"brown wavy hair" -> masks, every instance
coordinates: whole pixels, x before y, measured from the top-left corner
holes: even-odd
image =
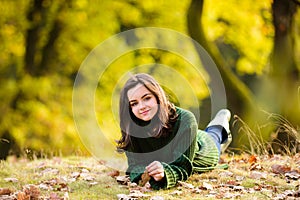
[[[147,74],[143,73],[139,73],[130,77],[127,81],[122,89],[120,94],[119,107],[119,113],[121,134],[122,134],[117,146],[117,150],[120,152],[127,149],[130,146],[131,142],[130,138],[134,130],[133,123],[142,126],[143,123],[141,119],[136,118],[132,112],[127,94],[129,90],[139,84],[144,85],[155,97],[158,103],[158,111],[154,118],[150,121],[154,121],[151,126],[149,133],[151,137],[159,138],[168,136],[172,128],[172,124],[177,120],[177,115],[175,106],[168,100],[164,91],[157,81],[151,76]]]

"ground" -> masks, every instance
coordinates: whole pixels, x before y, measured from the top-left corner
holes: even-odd
[[[31,160],[24,158],[9,157],[7,161],[1,161],[0,166],[0,200],[13,199],[21,200],[44,199],[50,199],[54,200],[65,199],[145,199],[153,200],[170,199],[285,199],[300,199],[300,154],[285,156],[280,155],[264,156],[260,156],[245,154],[237,155],[230,153],[222,156],[222,162],[229,165],[228,169],[218,169],[202,174],[193,174],[187,181],[179,182],[176,187],[170,189],[155,191],[151,190],[149,184],[142,186],[129,182],[129,179],[122,172],[106,167],[104,162],[95,159],[91,157],[57,157],[46,159],[37,159]]]

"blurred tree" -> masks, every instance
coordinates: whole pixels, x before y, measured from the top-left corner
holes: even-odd
[[[72,115],[72,87],[79,66],[93,48],[109,37],[123,31],[138,27],[158,27],[169,28],[184,33],[189,32],[192,37],[205,47],[215,60],[224,80],[229,104],[234,114],[245,116],[252,110],[257,111],[256,97],[269,112],[276,105],[280,108],[289,104],[289,110],[284,110],[292,117],[300,112],[294,108],[297,104],[291,96],[293,92],[285,88],[293,88],[288,80],[295,80],[299,60],[291,48],[300,40],[293,37],[293,20],[296,11],[294,6],[297,1],[291,1],[286,15],[279,17],[285,21],[278,26],[278,30],[287,30],[286,35],[273,32],[271,3],[288,5],[286,0],[279,1],[265,0],[254,2],[249,0],[241,1],[234,0],[222,1],[213,1],[179,0],[168,1],[152,0],[139,1],[135,0],[118,1],[104,0],[72,0],[68,1],[42,0],[22,0],[16,1],[2,0],[0,8],[0,83],[1,87],[0,94],[0,148],[8,152],[4,147],[13,148],[20,152],[28,148],[49,151],[60,151],[69,154],[81,145],[74,126]],[[195,90],[200,101],[210,95],[206,84],[209,80],[203,69],[203,77],[197,77],[188,63],[178,56],[167,52],[142,49],[122,56],[113,62],[100,81],[96,95],[97,115],[100,122],[105,122],[111,138],[116,139],[120,135],[111,115],[111,92],[117,93],[114,87],[122,75],[137,66],[143,66],[153,62],[170,66],[187,79]],[[139,68],[132,72],[148,71],[164,81],[172,82],[175,77],[166,77],[159,69],[157,64],[146,68]],[[275,66],[271,72],[277,72],[277,67],[289,65],[293,67],[280,69],[287,79],[283,80],[275,77],[283,77],[269,72],[269,55],[274,50],[272,62]],[[209,107],[202,104],[200,108],[208,108],[201,117],[201,128],[210,120],[205,116],[211,117]],[[177,89],[177,97],[184,96],[185,89]],[[171,44],[178,44],[178,40],[171,38],[165,38]],[[179,99],[189,106],[189,98]],[[263,82],[261,77],[267,77],[276,83],[267,80]],[[285,93],[278,95],[280,86]],[[259,122],[257,112],[252,114]],[[113,53],[115,49],[110,49],[106,53]],[[274,12],[285,7],[280,5]],[[288,62],[294,59],[298,63]],[[284,113],[279,108],[278,113]],[[152,40],[151,35],[147,36]]]
[[[273,24],[275,32],[274,41],[274,45],[271,62],[272,69],[270,73],[266,73],[262,78],[258,79],[255,76],[247,78],[246,82],[239,75],[234,73],[231,69],[246,68],[250,65],[249,61],[245,61],[245,55],[251,57],[254,51],[251,49],[246,52],[248,43],[243,40],[240,48],[234,49],[240,45],[235,41],[239,41],[238,32],[234,34],[222,36],[220,32],[216,34],[220,37],[216,39],[232,37],[229,43],[216,47],[216,44],[220,44],[219,39],[214,45],[207,40],[206,35],[209,30],[205,29],[203,24],[204,0],[192,0],[187,15],[189,32],[192,38],[199,42],[210,54],[214,60],[222,76],[226,89],[228,101],[228,106],[234,114],[238,115],[243,119],[252,127],[262,119],[262,114],[266,119],[266,115],[261,112],[261,105],[264,105],[263,109],[265,109],[269,112],[273,112],[281,114],[289,120],[296,126],[299,122],[299,108],[298,95],[297,91],[299,86],[299,69],[296,64],[295,59],[294,43],[295,39],[294,19],[297,8],[298,1],[284,1],[276,0],[272,2],[272,8],[269,12],[273,14]],[[224,61],[224,54],[220,55],[220,50],[234,50],[237,52],[231,52],[232,55],[226,55],[239,61],[231,63],[235,67],[229,66],[230,62]],[[235,20],[227,18],[218,18],[231,30],[235,30],[231,22]],[[267,130],[263,134],[264,139],[270,139],[271,130]],[[235,146],[238,146],[241,135],[236,135],[235,142]],[[262,14],[266,16],[265,11],[262,10]],[[260,37],[255,35],[256,41]],[[266,27],[263,27],[265,32],[267,31]],[[260,56],[257,53],[254,58]],[[248,29],[253,29],[253,27],[248,27]],[[262,47],[262,43],[257,43]],[[225,8],[221,7],[223,12]],[[212,9],[208,12],[214,12]]]
[[[252,93],[244,83],[234,75],[227,63],[223,61],[222,57],[219,52],[219,50],[208,42],[206,38],[202,23],[202,17],[204,2],[204,0],[192,0],[190,6],[188,10],[187,19],[187,23],[190,36],[203,46],[210,55],[215,62],[223,79],[225,85],[227,96],[228,102],[228,106],[232,111],[234,113],[243,116],[245,116],[248,109],[257,109],[254,103],[254,99]],[[211,106],[203,105],[204,109]],[[214,81],[213,79],[209,81]],[[206,119],[207,121],[210,119]]]
[[[268,92],[272,93],[275,98],[271,100],[277,105],[273,108],[275,112],[280,114],[295,126],[295,127],[300,124],[300,119],[299,115],[300,111],[300,104],[298,94],[300,83],[300,68],[297,67],[296,60],[297,53],[295,53],[296,28],[295,19],[297,10],[300,2],[296,0],[274,0],[272,4],[273,24],[275,29],[274,46],[271,61],[271,71],[268,78],[272,83],[272,89]],[[279,147],[283,145],[287,146],[297,151],[295,140],[298,139],[292,136],[286,128],[286,124],[280,124],[286,122],[281,122],[279,125],[279,130],[277,133],[277,138],[273,146],[275,151],[287,150]]]

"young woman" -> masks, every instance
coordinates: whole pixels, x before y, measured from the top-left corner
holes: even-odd
[[[208,125],[205,131],[198,130],[197,122],[194,115],[190,112],[181,108],[175,106],[167,99],[163,90],[156,80],[150,75],[141,73],[132,76],[126,83],[121,92],[119,109],[120,125],[122,136],[118,143],[118,151],[125,151],[128,161],[128,168],[126,173],[129,174],[131,182],[139,182],[143,173],[146,171],[151,178],[149,182],[153,189],[169,188],[175,185],[179,181],[185,180],[194,172],[199,173],[214,169],[218,163],[220,154],[223,150],[221,144],[226,144],[226,148],[229,144],[228,136],[231,136],[229,129],[230,112],[226,109],[220,110],[212,121]]]

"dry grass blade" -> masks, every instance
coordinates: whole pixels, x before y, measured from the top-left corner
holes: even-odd
[[[261,135],[259,128],[258,129],[257,133],[252,130],[239,116],[235,115],[233,125],[237,124],[235,123],[240,123],[241,125],[240,129],[239,127],[239,132],[243,132],[248,138],[249,143],[250,147],[250,154],[257,154],[259,155],[268,154],[268,143],[264,141]]]
[[[277,126],[278,128],[278,132],[280,129],[280,131],[285,133],[289,136],[290,136],[295,139],[295,140],[299,145],[300,143],[300,134],[299,130],[298,130],[285,118],[281,115],[272,113],[271,114],[266,112],[269,116],[268,115],[268,119],[272,119]],[[287,146],[286,148],[288,148]]]

